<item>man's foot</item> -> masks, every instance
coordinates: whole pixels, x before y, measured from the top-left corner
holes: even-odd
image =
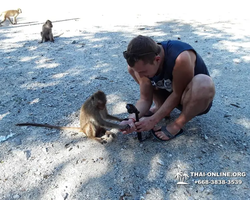
[[[150,111],[153,113],[157,112],[159,108],[158,108],[155,106],[154,106],[150,108]]]
[[[177,133],[173,134],[168,131],[166,126],[163,126],[159,129],[152,129],[151,132],[156,139],[160,141],[167,141],[172,139],[178,136],[182,133],[183,133],[183,131],[181,128]]]

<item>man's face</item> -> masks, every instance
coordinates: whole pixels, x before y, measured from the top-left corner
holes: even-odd
[[[151,78],[156,74],[159,68],[159,61],[156,57],[155,60],[154,59],[153,64],[147,63],[146,65],[142,60],[138,60],[135,64],[133,68],[133,70],[137,72],[138,73],[140,77],[144,77]]]

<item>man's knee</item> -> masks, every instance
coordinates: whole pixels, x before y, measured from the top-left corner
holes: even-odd
[[[207,75],[201,74],[199,74],[195,76],[192,81],[194,82],[192,83],[197,93],[205,97],[213,99],[213,98],[215,94],[215,87],[212,78]]]
[[[212,80],[209,76],[202,74],[200,74],[195,76],[194,77],[184,92],[184,94],[182,97],[182,102],[183,107],[188,106],[195,107],[199,107],[202,111],[196,115],[200,115],[205,114],[210,110],[215,93],[215,89],[214,84]]]
[[[185,90],[182,96],[181,103],[183,105],[189,102],[189,103],[192,102],[192,104],[196,104],[199,102],[206,102],[207,106],[213,99],[215,94],[215,90],[213,81],[212,81],[211,77],[208,76],[203,74],[201,74],[194,76],[194,77]]]

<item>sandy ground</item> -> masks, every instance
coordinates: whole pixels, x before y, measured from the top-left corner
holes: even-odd
[[[128,1],[124,2],[110,1],[72,1],[64,3],[49,1],[38,2],[14,0],[10,6],[6,1],[1,4],[1,11],[20,7],[23,12],[18,18],[18,24],[13,26],[7,20],[0,29],[0,75],[0,199],[8,200],[17,199],[135,199],[189,199],[250,199],[250,185],[249,170],[250,152],[249,148],[250,126],[249,92],[250,78],[249,66],[250,62],[250,20],[248,7],[245,1],[209,1],[206,6],[202,1],[186,1],[182,0],[177,2],[159,1],[150,4],[143,1]],[[122,55],[129,41],[138,34],[152,36],[156,41],[175,39],[190,43],[204,59],[216,86],[216,94],[213,107],[207,115],[194,118],[184,128],[185,134],[173,140],[164,143],[158,142],[151,137],[142,143],[137,142],[136,134],[124,135],[118,132],[116,139],[109,138],[107,144],[101,145],[73,132],[59,131],[32,127],[17,128],[14,123],[29,121],[71,126],[79,126],[79,108],[89,95],[100,88],[108,95],[108,109],[111,113],[120,117],[126,117],[126,103],[136,103],[140,90],[126,71],[126,63]],[[41,27],[48,18],[52,21],[54,35],[65,33],[53,43],[39,44]],[[171,121],[177,117],[179,112],[175,109],[171,116]],[[149,133],[143,133],[145,137]]]

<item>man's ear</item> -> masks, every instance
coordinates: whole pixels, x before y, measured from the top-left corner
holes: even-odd
[[[158,55],[156,56],[155,57],[155,61],[159,62],[160,60],[160,56]]]

